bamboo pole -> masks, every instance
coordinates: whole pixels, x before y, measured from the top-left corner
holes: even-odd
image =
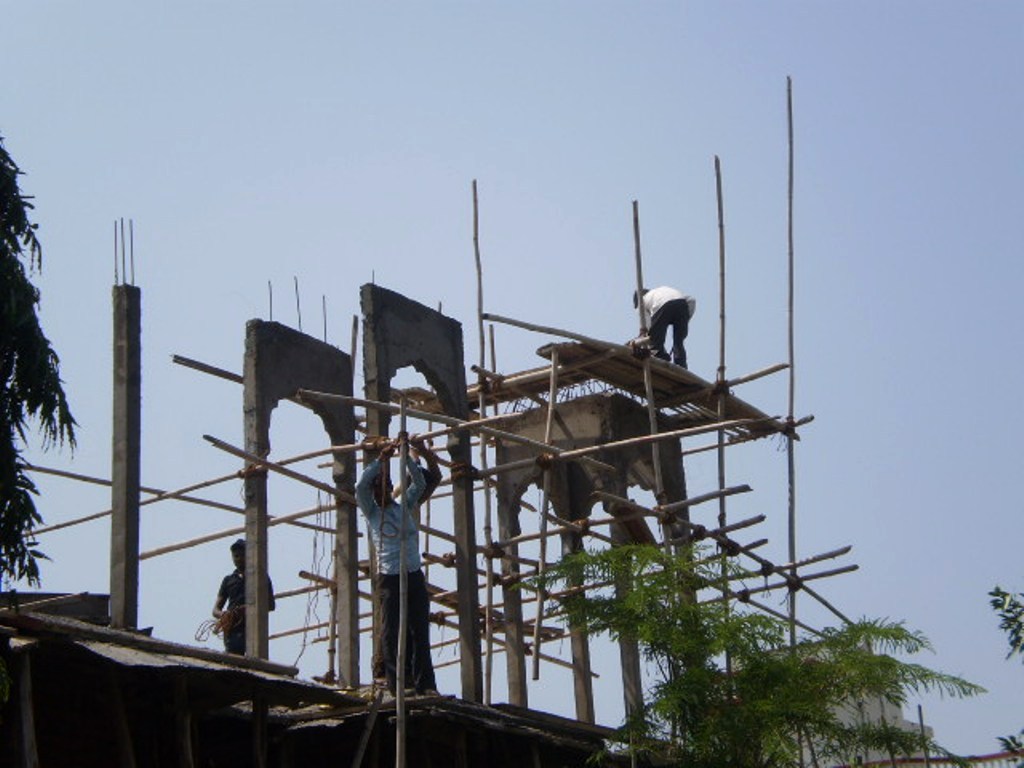
[[[794,298],[794,248],[793,225],[794,160],[793,139],[792,79],[787,77],[787,131],[788,145],[787,214],[788,266],[788,331],[789,375],[789,406],[787,423],[790,427],[787,434],[788,500],[788,545],[790,562],[797,559],[796,527],[796,502],[795,467],[793,422],[795,398]],[[789,597],[790,633],[791,646],[796,643],[796,594],[794,590]]]
[[[26,463],[25,468],[33,471],[87,483],[110,487],[113,482],[108,479],[47,467]],[[244,509],[217,501],[194,497],[181,494],[177,494],[173,497],[184,502],[236,512],[240,511],[244,513]],[[160,497],[148,500],[148,504],[166,498],[169,492],[164,490],[140,485],[139,491]]]
[[[406,417],[406,399],[403,395],[400,403],[399,452],[399,483],[401,490],[400,558],[400,576],[399,580],[400,596],[399,629],[397,656],[396,712],[397,716],[396,731],[396,768],[406,768],[407,717],[405,697],[408,621],[408,548],[406,538],[407,530],[408,504],[406,463],[408,454],[408,438]]]
[[[233,382],[241,384],[244,380],[242,376],[236,373],[211,365],[180,355],[175,354],[171,356],[173,363],[204,373]]]
[[[718,490],[672,503],[660,505],[656,508],[656,512],[665,513],[670,513],[682,508],[687,508],[698,505],[704,502],[737,494],[751,492],[752,488],[746,484],[735,486],[723,487]]]
[[[475,430],[484,434],[547,451],[561,453],[558,449],[535,440],[480,424],[480,420],[467,421],[441,414],[429,413],[407,408],[406,412],[409,417],[427,420],[432,419],[444,424],[472,431]],[[327,401],[349,402],[367,407],[373,407],[395,414],[399,409],[391,404],[343,395],[300,389],[297,396],[301,398],[316,399]],[[584,457],[583,461],[594,467],[605,470],[614,470],[612,466]],[[508,418],[507,414],[495,418]]]
[[[357,503],[354,497],[334,487],[303,474],[286,468],[278,462],[274,462],[238,448],[210,435],[203,435],[203,438],[219,449],[236,456],[245,459],[258,467],[264,468],[318,489],[328,494],[332,497],[353,504]]]
[[[726,260],[724,212],[721,166],[720,159],[716,154],[714,158],[719,244],[719,364],[716,374],[718,420],[723,421],[726,410],[726,284],[725,280]],[[721,491],[725,488],[725,447],[726,437],[724,429],[719,429],[718,434],[717,463],[718,486]],[[718,530],[724,529],[727,523],[727,495],[721,494],[718,500]],[[720,564],[722,579],[726,579],[728,566],[726,548],[720,542],[721,560]],[[732,654],[726,651],[725,658],[726,674],[731,677],[732,673]],[[723,585],[723,597],[728,594],[727,588]]]
[[[473,243],[477,282],[477,311],[479,358],[479,365],[482,369],[486,362],[486,356],[483,311],[484,302],[482,264],[479,241],[479,213],[477,183],[475,178],[472,183],[473,223]],[[492,559],[486,558],[486,566],[484,699],[484,704],[489,706],[491,702],[493,663],[493,635],[492,624],[494,572]],[[484,495],[485,514],[484,521],[484,530],[485,544],[489,549],[492,544],[492,510],[490,493],[485,490]],[[486,404],[484,388],[480,386],[478,398],[478,412],[481,417],[486,417]],[[482,470],[487,470],[487,448],[482,439],[479,447],[480,465]]]
[[[692,436],[723,430],[765,421],[767,419],[738,419],[726,421],[720,421],[713,424],[639,436],[575,449],[564,450],[552,455],[513,461],[485,470],[480,470],[478,474],[485,477],[509,470],[525,467],[551,459],[559,461],[568,461],[590,456],[591,454],[639,445]]]
[[[191,548],[196,546],[232,536],[236,536],[245,532],[245,525],[223,530],[149,550],[140,554],[140,561]],[[286,515],[270,518],[268,522],[268,527],[284,524],[291,524],[298,520],[318,514],[335,508],[333,505],[317,505],[319,506]],[[318,531],[333,534],[334,530],[319,526],[314,526]]]
[[[539,523],[541,536],[540,542],[538,578],[542,581],[546,570],[547,540],[546,536],[552,476],[551,466],[544,468],[543,483],[543,492],[540,519]],[[546,416],[544,443],[550,446],[554,412],[556,403],[557,393],[558,352],[556,347],[551,352],[548,408]],[[539,647],[540,626],[544,608],[544,588],[542,583],[539,588],[533,640],[535,646]],[[540,659],[539,654],[533,657],[532,670],[532,680],[538,680],[540,675]]]
[[[157,492],[156,496],[140,501],[140,507],[162,501],[175,499],[186,500],[185,495],[190,492],[240,478],[240,472],[236,472],[197,483],[172,491],[159,491],[150,488],[149,492]],[[105,517],[111,514],[109,509],[104,511],[34,530],[35,535],[51,532]],[[193,499],[193,503],[198,503],[238,514],[244,514],[244,509],[234,506],[211,501],[205,502]],[[318,530],[320,528],[307,523],[292,521],[290,525]],[[308,454],[303,456],[284,460],[279,464],[286,464],[308,458]],[[95,479],[102,485],[110,481]],[[83,477],[74,479],[86,479]]]
[[[735,596],[742,601],[745,595],[750,595],[765,592],[784,587],[788,588],[792,591],[801,589],[805,591],[809,589],[805,584],[807,581],[816,580],[859,570],[859,565],[853,564],[818,573],[799,577],[794,580],[788,577],[782,581],[741,591]],[[699,604],[713,604],[729,599],[732,595],[725,597],[717,597]],[[828,603],[822,599],[824,605]]]
[[[605,491],[595,491],[590,495],[595,499],[612,503],[642,513],[646,516],[655,517],[661,519],[679,509],[693,506],[716,499],[723,495],[731,495],[752,491],[751,487],[747,485],[740,485],[731,487],[663,505],[658,505],[653,508],[649,508],[639,504],[627,498],[618,496]]]
[[[647,335],[649,328],[643,298],[643,287],[642,264],[638,201],[634,200],[632,204],[635,259],[637,283],[637,308],[640,316],[641,326],[641,335]],[[654,396],[651,369],[651,356],[646,356],[643,361],[644,382],[651,436],[658,434],[657,411]],[[652,462],[655,481],[655,497],[660,504],[664,502],[664,487],[661,468],[659,443],[655,440],[651,443],[652,451]]]

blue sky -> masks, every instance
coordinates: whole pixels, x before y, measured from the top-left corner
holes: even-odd
[[[32,454],[38,462],[96,476],[109,476],[112,226],[118,216],[135,220],[135,278],[143,293],[143,484],[172,489],[238,468],[200,439],[203,432],[241,443],[241,402],[238,387],[174,366],[175,353],[240,372],[245,320],[268,316],[268,281],[274,289],[274,319],[294,325],[297,279],[305,331],[327,337],[346,351],[360,284],[373,280],[462,320],[469,363],[476,362],[476,291],[471,234],[471,181],[479,180],[486,310],[620,342],[634,334],[631,200],[639,200],[646,281],[676,285],[699,298],[688,347],[691,369],[711,380],[718,361],[718,267],[713,158],[722,158],[726,210],[728,371],[740,375],[786,359],[786,77],[793,77],[796,151],[796,415],[814,414],[797,450],[799,551],[806,556],[851,543],[860,571],[823,583],[819,590],[849,615],[901,618],[930,637],[937,651],[923,662],[983,684],[991,693],[968,702],[924,698],[925,717],[945,744],[964,753],[995,751],[995,736],[1020,729],[1024,668],[1009,660],[985,595],[994,583],[1024,591],[1020,552],[1021,391],[1022,181],[1024,7],[1015,2],[417,3],[184,3],[170,4],[3,2],[5,41],[0,53],[0,136],[24,172],[44,248],[42,321],[58,351],[80,430],[76,454]],[[141,619],[163,637],[189,642],[230,562],[225,545],[213,544],[143,565]],[[773,557],[785,556],[785,451],[765,442],[728,453],[729,483],[750,482],[756,492],[730,502],[730,517],[764,512]],[[44,589],[107,591],[106,526],[92,523],[45,538]],[[182,505],[149,509],[143,523],[143,549],[230,526],[231,514]],[[41,477],[41,508],[50,523],[105,508],[106,491]],[[282,532],[272,543],[271,563],[279,590],[299,585],[296,573],[323,554],[307,537]],[[313,417],[284,405],[275,416],[274,454],[282,457],[323,445]],[[534,367],[545,337],[497,327],[498,368],[506,372]],[[787,381],[783,374],[737,392],[769,413],[786,413]],[[531,689],[532,705],[566,712],[564,679],[555,671]],[[691,493],[714,489],[718,471],[709,460],[687,463]],[[309,493],[281,483],[272,497],[283,512],[316,503]],[[292,601],[273,616],[274,631],[298,625],[307,606]],[[323,672],[322,645],[310,645],[299,662],[305,674]],[[274,658],[291,663],[299,652],[291,641],[275,641]],[[599,716],[615,723],[618,694],[608,693]],[[830,618],[805,599],[806,620],[819,625]],[[238,502],[238,488],[224,487],[218,498]]]

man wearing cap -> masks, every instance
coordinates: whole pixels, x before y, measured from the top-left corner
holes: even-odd
[[[246,648],[245,627],[245,608],[246,600],[245,577],[245,541],[239,538],[230,547],[231,555],[235,570],[223,578],[212,612],[213,617],[218,620],[218,627],[222,635],[226,652],[244,656]],[[269,610],[274,610],[275,606],[272,584],[268,575]]]
[[[640,289],[643,303],[643,325],[649,325],[648,336],[656,357],[673,362],[683,368],[687,368],[687,360],[684,341],[688,333],[688,324],[695,311],[696,302],[694,298],[668,286],[662,286],[652,289]],[[665,339],[670,326],[673,331],[673,340],[671,358],[665,347]],[[634,309],[638,306],[637,292],[633,293]]]

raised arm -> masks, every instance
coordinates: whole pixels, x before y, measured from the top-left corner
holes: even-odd
[[[373,483],[376,478],[381,472],[381,464],[379,459],[374,459],[365,469],[356,485],[356,497],[357,503],[361,510],[366,514],[372,511],[376,502],[373,497]]]

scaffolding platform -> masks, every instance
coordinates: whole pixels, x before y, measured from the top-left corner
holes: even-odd
[[[726,390],[724,398],[724,413],[719,417],[719,387],[688,370],[658,358],[650,358],[650,367],[653,402],[672,428],[700,427],[722,421],[751,420],[748,424],[734,425],[725,429],[731,441],[748,440],[786,432],[787,426],[782,420],[772,417]],[[572,341],[545,345],[537,350],[538,355],[550,361],[556,352],[558,361],[557,384],[559,389],[576,386],[581,388],[615,390],[642,401],[647,398],[643,359],[626,346],[600,344],[595,342]],[[511,374],[482,377],[481,382],[469,386],[467,393],[471,407],[477,407],[482,387],[484,405],[495,407],[523,400],[531,400],[540,404],[550,391],[551,370],[549,365]],[[431,403],[424,402],[416,406],[431,411]]]

